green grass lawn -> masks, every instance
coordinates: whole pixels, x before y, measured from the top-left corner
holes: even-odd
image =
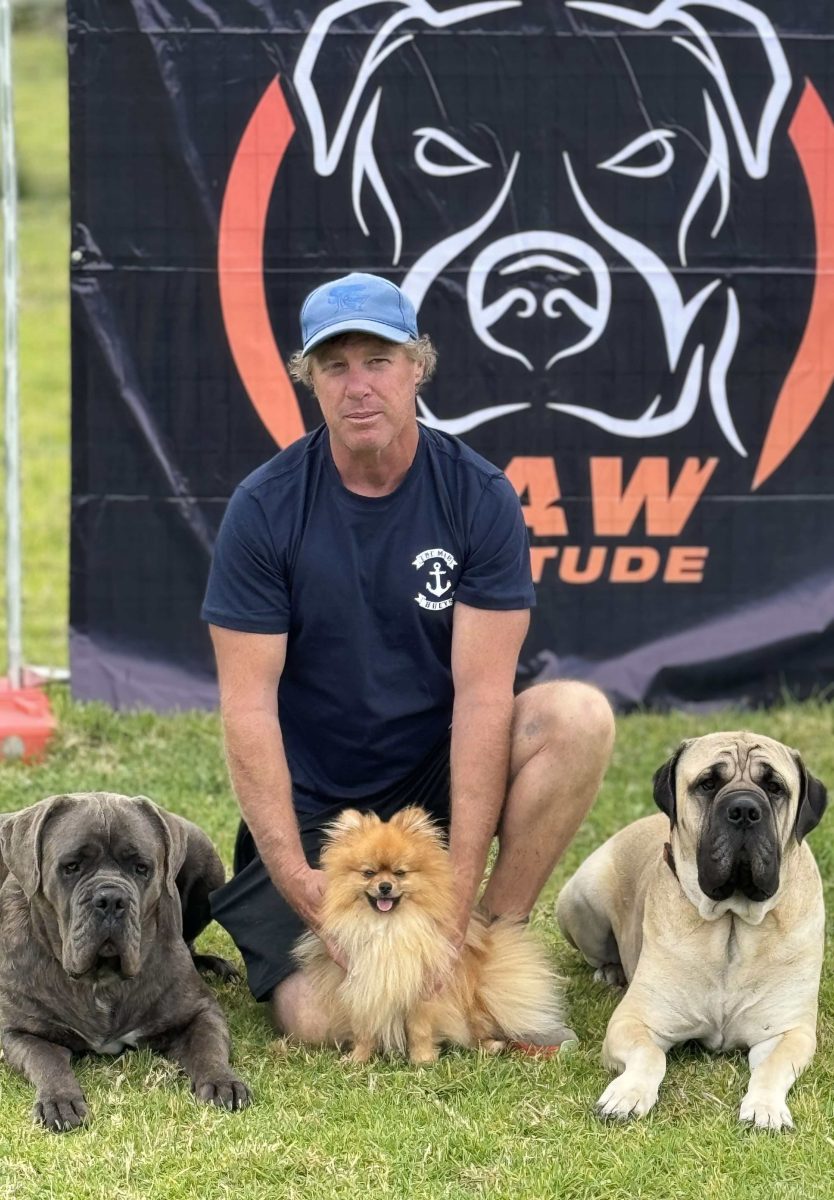
[[[231,1024],[236,1066],[255,1090],[255,1105],[239,1115],[198,1108],[185,1081],[171,1065],[147,1052],[82,1060],[77,1070],[92,1110],[92,1125],[79,1133],[57,1136],[29,1126],[32,1091],[21,1079],[0,1068],[0,1194],[28,1200],[46,1197],[168,1197],[283,1196],[315,1200],[368,1194],[387,1197],[626,1198],[745,1200],[755,1197],[830,1197],[834,1175],[834,998],[829,957],[824,978],[819,1054],[789,1099],[797,1132],[777,1137],[740,1128],[735,1117],[748,1075],[744,1055],[710,1056],[695,1046],[675,1050],[656,1110],[640,1123],[614,1127],[597,1122],[591,1107],[607,1082],[598,1051],[616,996],[595,982],[555,932],[551,904],[559,885],[593,847],[623,823],[651,810],[650,774],[695,723],[686,716],[633,715],[621,722],[615,757],[598,804],[551,882],[535,914],[536,927],[565,973],[571,1022],[583,1040],[572,1056],[545,1061],[449,1052],[435,1066],[417,1069],[392,1061],[361,1068],[342,1066],[335,1053],[281,1047],[271,1035],[264,1014],[241,985],[215,985]],[[0,773],[0,811],[70,788],[143,792],[204,825],[229,863],[236,813],[220,753],[218,721],[212,713],[166,717],[114,714],[100,705],[71,705],[60,689],[55,692],[61,730],[47,759],[37,766],[6,765]],[[830,712],[826,706],[802,705],[758,715],[755,722],[773,735],[805,748],[811,767],[825,778],[834,778]],[[825,823],[811,838],[826,881],[834,878],[834,854]],[[224,932],[213,925],[201,944],[240,961]],[[750,718],[725,713],[697,721],[699,731],[738,724]]]
[[[735,1121],[748,1073],[743,1054],[712,1057],[694,1046],[675,1050],[656,1110],[641,1123],[612,1127],[596,1121],[591,1109],[607,1080],[598,1051],[616,997],[592,979],[555,931],[551,904],[559,886],[590,850],[621,825],[651,810],[650,776],[684,735],[748,724],[802,749],[811,771],[834,783],[834,740],[830,708],[823,704],[787,705],[764,714],[634,715],[620,720],[616,754],[597,806],[557,871],[535,913],[535,926],[566,975],[570,1020],[582,1041],[572,1056],[544,1061],[449,1052],[434,1067],[415,1069],[397,1061],[345,1068],[334,1053],[280,1047],[244,986],[216,986],[232,1028],[235,1063],[256,1093],[253,1108],[235,1115],[197,1107],[186,1082],[170,1064],[145,1052],[82,1060],[77,1068],[93,1114],[89,1129],[58,1137],[30,1125],[31,1088],[0,1063],[0,1197],[28,1200],[99,1198],[287,1197],[314,1200],[353,1196],[439,1198],[730,1200],[830,1197],[834,1194],[834,990],[828,955],[823,980],[819,1051],[789,1101],[798,1130],[782,1137],[753,1133]],[[25,192],[21,202],[23,279],[22,377],[26,555],[25,625],[27,661],[66,663],[68,480],[68,352],[65,50],[58,36],[29,31],[17,37],[15,47],[19,153]],[[224,770],[216,715],[115,714],[100,706],[73,704],[61,687],[51,691],[61,728],[45,761],[32,766],[0,764],[0,811],[14,810],[57,791],[99,789],[143,793],[204,825],[229,863],[237,813]],[[831,902],[833,814],[811,838]],[[213,926],[202,939],[204,947],[238,958],[223,931]]]

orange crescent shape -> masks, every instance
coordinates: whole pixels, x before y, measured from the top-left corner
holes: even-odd
[[[755,491],[786,459],[804,435],[825,401],[834,378],[834,189],[830,164],[834,161],[834,124],[816,88],[807,80],[788,132],[806,179],[813,214],[816,242],[816,273],[810,309],[803,337],[776,402],[762,447],[751,490]]]
[[[263,251],[267,212],[277,174],[295,127],[277,78],[268,86],[251,117],[235,153],[226,186],[220,217],[218,244],[218,275],[221,309],[232,356],[246,392],[271,437],[282,448],[306,433],[297,397],[278,349],[268,312],[263,269]]]

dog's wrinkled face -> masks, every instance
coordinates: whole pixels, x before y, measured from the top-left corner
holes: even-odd
[[[440,831],[420,808],[408,808],[397,814],[388,822],[383,822],[375,815],[347,809],[332,826],[329,840],[322,853],[321,865],[327,876],[326,908],[333,913],[353,910],[359,913],[372,912],[387,920],[402,905],[418,904],[425,908],[433,906],[442,894],[445,903],[448,890],[448,859]]]
[[[43,936],[69,977],[93,980],[137,975],[153,942],[163,899],[175,904],[175,874],[184,856],[184,840],[169,828],[168,817],[146,798],[118,796],[102,792],[51,797],[14,816],[2,831],[2,852],[6,865],[21,885],[31,907],[36,936]]]
[[[766,736],[744,731],[715,733],[683,743],[674,757],[655,774],[655,801],[670,817],[681,880],[686,888],[688,875],[697,876],[697,888],[714,905],[748,915],[752,907],[764,904],[776,897],[784,855],[820,821],[826,802],[826,790],[819,780],[808,774],[798,753]]]
[[[141,929],[149,911],[158,903],[161,888],[162,838],[144,813],[128,810],[118,824],[79,822],[73,812],[60,813],[45,827],[42,850],[43,895],[56,914],[61,935],[63,967],[72,977],[114,971],[126,978],[137,974],[141,964]]]

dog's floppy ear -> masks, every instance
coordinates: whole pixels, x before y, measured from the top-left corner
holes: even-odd
[[[136,796],[136,800],[148,814],[161,833],[164,845],[164,887],[171,896],[179,896],[176,883],[177,877],[185,861],[187,850],[188,836],[186,823],[178,816],[163,809],[150,799],[144,796]]]
[[[0,825],[0,855],[7,869],[19,883],[28,899],[32,899],[41,886],[41,864],[43,833],[47,821],[59,809],[73,802],[73,798],[67,795],[58,795],[43,799],[30,807],[17,813],[7,815]]]
[[[800,776],[800,794],[794,831],[798,842],[801,842],[806,835],[819,824],[827,805],[827,789],[823,783],[808,772],[801,757],[798,752],[792,751]]]
[[[677,816],[676,809],[676,767],[681,755],[686,747],[690,744],[690,740],[685,740],[679,746],[671,758],[655,771],[653,778],[653,794],[656,805],[669,817],[672,829],[675,825]]]
[[[426,811],[419,806],[410,806],[401,810],[391,818],[390,824],[398,828],[404,833],[428,836],[438,840],[442,840],[442,831]]]

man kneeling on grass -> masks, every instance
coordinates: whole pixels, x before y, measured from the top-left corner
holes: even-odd
[[[233,879],[212,896],[213,915],[231,934],[243,955],[253,996],[270,1002],[276,1029],[313,1042],[322,1040],[322,1021],[291,958],[291,948],[306,926],[318,932],[323,879],[317,860],[325,826],[345,807],[375,811],[385,820],[408,805],[420,805],[447,829],[459,907],[455,938],[459,949],[482,881],[491,838],[498,833],[498,856],[479,903],[486,914],[525,917],[597,793],[613,743],[613,716],[604,695],[588,685],[565,681],[540,684],[513,698],[514,677],[534,598],[527,535],[518,498],[503,474],[456,438],[417,423],[416,394],[433,372],[437,356],[427,336],[419,336],[413,305],[397,287],[379,276],[352,274],[314,289],[300,312],[303,347],[289,363],[294,377],[313,389],[325,422],[249,475],[233,494],[218,536],[204,607],[216,653],[227,760],[243,818],[236,841]]]

